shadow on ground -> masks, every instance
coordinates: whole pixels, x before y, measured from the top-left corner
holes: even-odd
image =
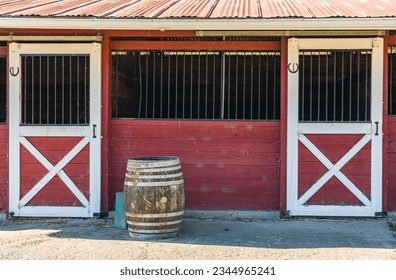
[[[154,241],[164,243],[199,245],[241,246],[246,247],[283,249],[296,248],[372,248],[396,249],[396,223],[391,222],[384,218],[378,219],[317,219],[275,220],[234,221],[206,219],[202,220],[187,218],[183,222],[183,230],[179,237],[169,239]],[[33,230],[47,230],[51,238],[72,238],[92,240],[131,240],[127,230],[114,228],[112,219],[30,219],[14,218],[0,224],[0,233],[3,237],[13,233],[21,234]]]

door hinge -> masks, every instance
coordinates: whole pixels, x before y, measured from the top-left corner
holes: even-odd
[[[93,217],[97,218],[101,218],[103,215],[102,214],[104,213],[100,212],[96,212],[98,213],[93,213]]]
[[[387,211],[384,211],[380,212],[375,212],[375,217],[386,217],[387,215]]]
[[[290,218],[290,215],[291,211],[289,210],[285,210],[283,213],[283,217],[286,218]]]

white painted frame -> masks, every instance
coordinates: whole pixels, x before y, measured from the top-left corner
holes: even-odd
[[[9,209],[15,216],[60,217],[92,217],[96,213],[100,213],[101,181],[101,47],[100,43],[65,44],[47,43],[43,44],[15,43],[9,43],[9,67],[21,68],[21,54],[60,54],[64,55],[73,54],[87,54],[90,58],[90,124],[86,126],[20,126],[21,106],[20,102],[21,88],[21,75],[14,76],[9,73]],[[83,205],[78,207],[68,206],[25,206],[31,198],[38,193],[53,176],[58,176],[66,185]],[[61,161],[53,165],[25,138],[34,136],[63,137],[81,137],[80,141]],[[50,172],[21,199],[20,195],[20,145],[24,146]],[[89,144],[90,153],[89,162],[89,170],[90,174],[89,183],[89,200],[82,194],[62,169],[79,151]],[[95,130],[96,138],[93,137],[93,125],[97,125]]]
[[[372,74],[371,81],[371,123],[299,123],[298,119],[299,89],[299,74],[288,71],[288,87],[287,110],[288,114],[287,129],[287,209],[292,216],[375,216],[376,212],[382,212],[382,141],[383,135],[382,131],[383,115],[383,38],[315,39],[303,39],[291,38],[288,42],[288,63],[299,63],[299,50],[372,50],[371,69]],[[341,206],[303,205],[307,199],[315,193],[325,181],[335,175],[363,204],[363,206]],[[371,142],[371,201],[340,171],[342,166],[358,152],[367,142]],[[331,163],[303,134],[356,134],[363,135],[359,142],[336,163]],[[300,141],[330,170],[317,182],[299,199],[298,194],[298,145]],[[375,135],[376,129],[376,122],[378,122],[378,135]]]

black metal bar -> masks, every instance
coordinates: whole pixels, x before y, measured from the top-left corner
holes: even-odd
[[[197,117],[199,120],[200,116],[200,88],[201,70],[201,54],[202,53],[198,52],[198,68],[197,73],[198,71],[197,80],[198,78],[197,85],[197,96],[198,94],[197,101]]]
[[[206,53],[206,61],[205,78],[205,119],[209,118],[208,117],[207,112],[208,114],[208,69],[209,65],[208,58],[209,55],[210,54]]]
[[[328,97],[329,77],[329,56],[328,58],[329,53],[327,51],[326,54],[326,86],[326,93],[325,91],[326,97],[325,115],[325,120],[327,123],[328,119],[329,100]]]
[[[116,57],[116,83],[115,88],[116,86],[115,95],[115,116],[118,117],[119,117],[118,113],[119,95],[119,78],[120,80],[119,73],[119,54],[117,53],[115,57]]]
[[[269,89],[269,57],[267,54],[266,61],[266,81],[265,98],[265,119],[268,119],[269,117],[268,101]]]
[[[333,106],[333,115],[334,113],[333,121],[336,121],[337,119],[336,112],[337,102],[336,104],[337,99],[336,95],[337,91],[337,52],[333,52],[334,59],[333,64],[334,67],[333,72],[334,77],[333,80],[333,97],[334,101]]]
[[[183,56],[183,100],[182,105],[183,103],[182,113],[182,117],[184,120],[185,116],[185,94],[186,78],[186,70],[185,72],[186,68],[185,66],[186,62],[186,55],[184,51]]]
[[[344,53],[342,50],[341,55],[341,74],[342,80],[341,78],[342,84],[342,88],[341,93],[342,91],[341,98],[341,121],[344,121]]]
[[[251,62],[250,60],[251,67],[251,71],[250,75],[251,77],[250,88],[251,92],[250,101],[250,118],[252,121],[253,117],[253,94],[254,74],[254,63],[253,59],[254,57],[252,52],[251,57]],[[260,58],[260,53],[259,56]]]
[[[62,109],[62,123],[63,125],[65,123],[64,118],[65,114],[64,105],[65,107],[64,96],[65,85],[64,78],[65,75],[64,70],[64,64],[65,66],[64,60],[64,56],[62,56],[62,105],[61,103]]]
[[[178,59],[179,55],[176,55],[175,60],[175,92],[175,118],[178,118],[178,93],[179,95],[178,88]]]
[[[142,67],[141,58],[141,54],[140,52],[136,52],[136,53],[138,57],[139,79],[139,101],[138,114],[138,118],[142,117],[141,116],[142,96],[143,94],[142,92],[143,88],[142,87]]]
[[[361,120],[360,119],[360,66],[361,60],[360,62],[361,56],[360,58],[361,53],[359,50],[357,53],[357,87],[357,121]]]
[[[31,123],[34,124],[34,66],[34,57],[32,57],[32,70],[31,83],[32,81],[31,92],[32,96],[31,97]],[[55,73],[56,75],[56,72]]]
[[[261,117],[261,58],[262,54],[260,53],[258,60],[258,93],[258,119],[262,118]],[[267,56],[268,58],[268,54],[267,52]]]
[[[191,77],[190,84],[190,119],[194,118],[193,117],[193,82],[194,78],[193,73],[193,67],[194,61],[193,52],[191,52],[190,55],[190,79]]]
[[[303,56],[302,61],[302,69],[300,69],[301,76],[299,77],[302,77],[301,93],[301,112],[302,110],[301,119],[304,121],[306,121],[305,116],[305,52],[303,52],[302,55]]]
[[[57,56],[54,56],[54,124],[58,124],[57,115],[58,111],[57,110],[58,105],[58,101],[57,80],[57,73],[58,67]],[[71,83],[72,85],[71,78],[71,67],[70,70],[70,97],[71,95]],[[61,103],[62,108],[63,108],[64,100],[62,100]],[[62,114],[61,119],[62,117],[62,123],[60,124],[64,124],[63,119],[63,115],[65,114]],[[71,66],[71,55],[70,57],[70,68]],[[70,122],[71,120],[71,111],[70,113]],[[62,80],[63,78],[64,74],[63,76],[62,74]],[[63,91],[63,86],[62,89]],[[71,96],[70,99],[71,101]]]
[[[148,116],[148,99],[149,77],[148,72],[149,74],[149,58],[150,54],[148,51],[145,56],[146,64],[146,77],[145,90],[146,88],[145,97],[146,100],[145,105],[145,117],[147,120]]]
[[[230,112],[231,114],[231,107],[230,109],[231,103],[231,69],[231,56],[229,52],[227,57],[228,67],[228,84],[227,91],[228,101],[227,99],[228,105],[228,114],[227,119],[230,119],[231,117]],[[224,59],[226,59],[226,56],[224,56]]]
[[[27,122],[27,88],[27,56],[23,57],[24,61],[24,102],[23,119],[22,123],[26,124]]]
[[[320,103],[321,96],[321,92],[320,88],[321,82],[321,53],[318,53],[318,85],[317,92],[318,96],[317,107],[318,112],[317,113],[317,121],[320,121],[320,113],[321,101]]]
[[[167,116],[168,120],[170,117],[170,101],[171,91],[170,87],[171,83],[171,55],[168,55],[168,97]]]
[[[47,124],[49,124],[50,123],[49,118],[49,106],[50,108],[49,101],[49,79],[50,67],[49,58],[51,57],[47,56]]]
[[[39,59],[39,124],[42,124],[42,56],[40,56]]]
[[[244,52],[243,55],[243,94],[242,111],[242,117],[243,121],[245,119],[245,115],[246,99],[246,52]]]
[[[72,124],[72,87],[73,83],[72,68],[72,56],[68,57],[70,58],[69,73],[70,71],[70,87],[69,108],[69,123]]]
[[[352,51],[349,51],[349,73],[350,71],[349,76],[349,121],[352,121],[352,81],[353,63],[352,65],[353,55],[354,55]]]
[[[215,88],[216,82],[216,70],[215,72],[216,66],[216,55],[217,54],[213,53],[213,78],[212,95],[212,99],[213,103],[212,105],[213,109],[212,114],[212,119],[215,119],[215,96],[216,92]]]
[[[226,71],[226,67],[225,54],[224,52],[220,52],[221,66],[221,91],[220,89],[221,95],[221,107],[220,119],[224,119],[225,109],[225,89]]]
[[[87,68],[87,56],[85,56],[84,65],[84,114],[85,124],[88,124],[89,120],[88,122],[87,114],[88,108],[87,108],[89,103],[87,101],[87,71],[90,71]]]
[[[273,115],[272,119],[276,119],[276,100],[277,96],[276,91],[277,90],[275,86],[276,84],[276,78],[278,74],[277,71],[277,58],[275,55],[274,60],[274,64],[273,81]],[[268,119],[268,118],[269,117],[265,118]]]
[[[368,110],[368,62],[368,54],[366,51],[366,63],[365,80],[365,121],[368,121],[368,114],[367,116]]]
[[[394,55],[393,53],[394,47],[389,47],[388,50],[388,69],[388,76],[389,84],[388,88],[389,102],[388,106],[389,114],[392,115],[394,114],[393,109],[393,61]]]
[[[153,82],[153,90],[152,94],[153,98],[153,107],[152,118],[155,118],[155,105],[156,89],[156,83],[155,85],[156,79],[156,61],[156,52],[153,52],[153,73],[153,78],[152,76]]]
[[[159,115],[161,119],[163,116],[163,51],[160,51],[160,115]],[[154,63],[154,67],[155,69],[155,65]]]
[[[313,102],[313,54],[314,53],[310,52],[310,104],[309,106],[310,110],[309,121],[312,121]]]
[[[238,119],[238,76],[239,78],[238,73],[238,68],[239,64],[238,59],[238,51],[236,54],[236,68],[235,66],[236,72],[236,76],[235,97],[236,95],[235,102],[235,119]]]
[[[80,108],[79,104],[80,92],[80,58],[81,57],[77,56],[77,70],[76,68],[77,74],[77,95],[76,100],[77,106],[76,111],[77,109],[77,116],[76,123],[79,124],[80,124]]]

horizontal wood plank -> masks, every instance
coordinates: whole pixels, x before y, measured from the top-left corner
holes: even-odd
[[[197,140],[220,139],[270,139],[279,139],[279,122],[224,122],[202,121],[162,121],[152,120],[148,121],[138,120],[111,120],[112,132],[112,136],[119,137],[149,138],[162,139],[193,139]]]
[[[229,151],[237,152],[242,155],[251,152],[259,152],[278,151],[280,147],[279,142],[275,140],[260,141],[256,140],[246,141],[241,141],[225,139],[219,141],[211,140],[170,140],[165,138],[160,140],[148,138],[144,139],[138,138],[116,138],[112,140],[112,146],[113,150],[124,151],[152,151],[157,149],[160,145],[163,150],[175,152],[182,151],[188,152],[193,151],[206,151],[221,152],[225,153]]]
[[[212,165],[199,165],[181,164],[182,171],[185,176],[196,178],[227,178],[234,179],[238,178],[247,179],[259,179],[264,182],[273,179],[279,179],[278,170],[278,166],[255,166],[253,165],[248,168],[243,168],[239,165],[231,165],[231,164],[222,166]],[[125,177],[126,169],[126,164],[112,164],[110,167],[110,175],[117,177]]]
[[[248,154],[242,155],[238,152],[219,153],[215,151],[211,152],[188,151],[180,152],[156,149],[158,150],[144,151],[125,151],[120,153],[112,152],[111,159],[112,164],[117,164],[126,165],[129,158],[134,158],[154,156],[178,156],[183,164],[187,164],[199,166],[212,165],[220,166],[233,165],[246,166],[247,169],[250,165],[273,166],[278,166],[279,162],[279,155],[274,153],[263,154],[263,153]]]

